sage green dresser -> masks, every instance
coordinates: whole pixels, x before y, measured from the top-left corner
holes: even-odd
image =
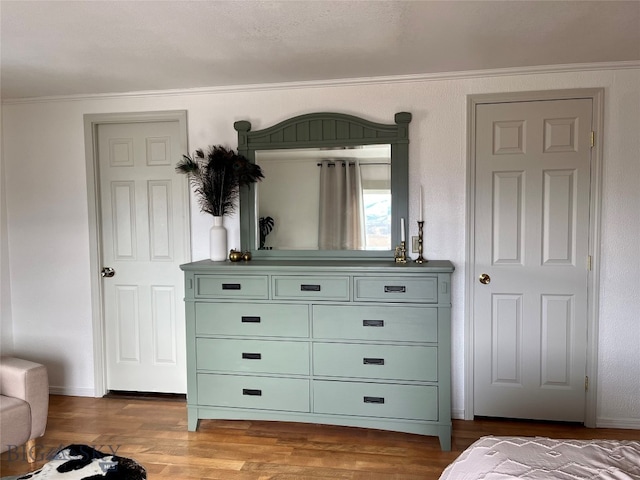
[[[423,265],[376,261],[341,261],[257,260],[236,263],[203,261],[182,265],[185,274],[188,387],[188,429],[197,430],[199,419],[238,419],[292,421],[354,426],[438,436],[443,450],[451,450],[450,368],[451,358],[450,324],[452,263],[446,261],[430,261]]]

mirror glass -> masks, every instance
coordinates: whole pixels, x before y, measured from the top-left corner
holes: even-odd
[[[256,218],[258,222],[255,250],[391,250],[391,144],[339,147],[256,150],[255,161],[261,168],[266,178],[256,185]],[[350,174],[353,196],[361,201],[340,201],[341,194],[332,188],[335,181],[335,189],[346,191],[346,178]],[[334,223],[346,223],[348,218],[353,219],[349,222],[356,232],[352,234],[346,231],[347,227],[335,228]],[[320,221],[323,214],[336,221]],[[357,236],[358,240],[349,241],[343,237]],[[355,210],[358,214],[350,214],[349,210]]]

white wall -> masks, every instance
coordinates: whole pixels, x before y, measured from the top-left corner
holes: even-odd
[[[2,120],[2,111],[0,106],[0,353],[7,355],[12,353],[13,349],[13,335],[12,328],[11,309],[8,242],[6,201],[5,188],[4,158],[2,151],[2,137],[1,132]]]
[[[468,94],[589,87],[605,87],[604,174],[602,224],[602,265],[600,318],[598,422],[640,426],[640,281],[640,243],[640,171],[638,133],[640,126],[640,68],[633,69],[434,79],[400,82],[305,86],[256,90],[171,93],[155,95],[67,99],[4,103],[3,107],[14,345],[16,350],[49,364],[52,386],[69,393],[90,394],[94,393],[89,271],[89,246],[85,176],[83,114],[90,113],[188,109],[190,149],[219,143],[235,147],[237,139],[233,126],[235,120],[249,119],[254,129],[264,128],[294,115],[316,111],[336,111],[360,116],[388,124],[399,110],[413,112],[410,128],[410,216],[416,217],[419,185],[424,185],[426,233],[425,254],[428,259],[451,259],[457,267],[453,289],[453,414],[461,417],[464,405],[464,314],[466,163],[466,98]],[[194,260],[207,257],[209,218],[194,211],[192,225]],[[231,248],[237,240],[237,220],[231,218]],[[416,222],[410,222],[411,235],[416,235]]]

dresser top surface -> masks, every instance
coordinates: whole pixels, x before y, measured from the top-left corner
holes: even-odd
[[[396,274],[417,274],[450,273],[454,271],[454,265],[449,260],[430,260],[426,263],[418,264],[411,260],[404,264],[396,263],[392,260],[388,261],[336,260],[257,260],[234,262],[227,261],[221,262],[216,262],[209,260],[202,260],[181,265],[181,270],[205,273],[250,272],[270,272],[277,270],[306,273],[316,272],[335,273],[382,272]]]

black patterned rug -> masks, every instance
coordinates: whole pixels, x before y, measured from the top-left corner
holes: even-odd
[[[101,452],[87,445],[74,445],[66,446],[57,452],[54,457],[41,468],[30,473],[17,476],[2,477],[0,480],[132,480],[146,480],[146,470],[134,460],[127,458]]]

